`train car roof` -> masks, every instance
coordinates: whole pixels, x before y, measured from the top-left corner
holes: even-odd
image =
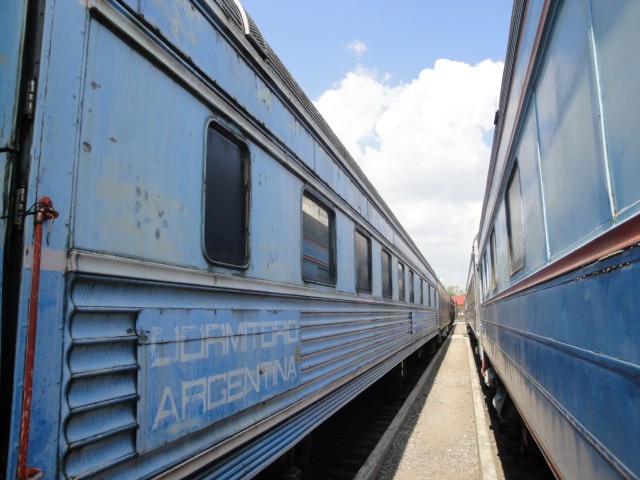
[[[345,147],[270,46],[262,35],[258,27],[248,12],[244,10],[239,0],[214,0],[226,15],[231,25],[235,27],[235,35],[247,39],[262,60],[261,64],[270,76],[277,79],[289,99],[294,101],[313,123],[312,127],[322,133],[329,142],[337,155],[336,156],[366,190],[368,194],[384,212],[404,240],[428,268],[437,281],[437,275],[418,247],[411,238],[392,211]]]
[[[514,0],[513,4],[512,13],[507,45],[506,54],[498,106],[494,120],[495,125],[489,166],[487,175],[480,222],[479,227],[479,233],[475,241],[478,241],[478,248],[482,249],[482,243],[481,235],[488,205],[491,184],[493,183],[496,170],[497,157],[501,134],[504,125],[503,119],[509,96],[514,69],[519,38],[522,25],[523,15],[523,10],[525,6],[525,0]]]

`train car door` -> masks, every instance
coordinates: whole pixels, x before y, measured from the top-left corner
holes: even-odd
[[[0,335],[0,465],[6,465],[8,449],[9,427],[12,409],[13,385],[17,323],[17,307],[24,240],[23,233],[24,216],[20,213],[26,209],[26,183],[28,174],[35,92],[37,85],[38,62],[41,25],[41,16],[44,0],[1,2],[0,8],[0,90],[2,97],[0,104],[0,179],[2,187],[0,229],[0,294],[1,298]],[[6,472],[0,471],[0,478]]]

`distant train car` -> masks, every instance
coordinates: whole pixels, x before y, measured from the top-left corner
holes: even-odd
[[[637,302],[640,282],[640,95],[638,85],[640,58],[634,46],[640,45],[640,1],[565,0],[515,2],[478,242],[478,256],[469,282],[475,282],[485,366],[492,365],[557,477],[571,479],[640,478],[640,310]]]
[[[476,254],[477,246],[474,240],[470,262],[464,305],[464,317],[467,328],[476,340],[480,337],[478,318],[477,312],[476,293],[477,289],[476,282]]]
[[[455,315],[455,305],[450,295],[447,291],[444,285],[440,284],[438,288],[438,300],[437,304],[440,311],[439,320],[439,328],[441,341],[447,336],[452,327]]]
[[[422,254],[267,44],[238,1],[226,0],[153,2],[130,0],[45,1],[3,2],[0,24],[1,91],[0,160],[2,164],[2,304],[0,400],[1,478],[44,476],[49,479],[184,477],[247,478],[257,473],[384,374],[442,332],[443,287]]]

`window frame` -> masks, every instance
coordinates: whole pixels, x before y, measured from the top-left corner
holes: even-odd
[[[402,302],[406,302],[406,296],[404,276],[405,270],[405,264],[398,260],[397,268],[398,278],[397,277],[398,291],[398,300]]]
[[[251,194],[250,175],[250,154],[246,141],[237,133],[215,120],[208,120],[205,136],[203,188],[202,221],[202,251],[207,262],[215,265],[238,270],[244,270],[248,268],[250,261],[250,254],[249,235]],[[209,159],[211,142],[210,135],[211,130],[238,148],[241,160],[243,196],[242,217],[242,262],[234,263],[214,258],[208,248],[208,227],[210,223],[208,219],[208,208],[210,204],[210,198],[207,194],[207,184],[212,185],[212,181],[207,182],[210,165]],[[216,196],[217,203],[221,200]]]
[[[489,251],[485,250],[482,255],[481,267],[482,269],[482,283],[483,299],[488,298],[489,292],[489,282],[487,265],[488,261],[488,252]]]
[[[354,253],[355,269],[354,267],[355,275],[355,288],[357,292],[372,294],[372,249],[371,238],[360,228],[356,227],[354,231]],[[366,241],[367,250],[366,254],[367,258],[367,271],[368,275],[367,284],[367,289],[360,288],[359,283],[360,274],[359,269],[360,263],[358,257],[358,240],[357,242],[358,235]]]
[[[300,203],[300,253],[301,277],[304,283],[314,284],[335,287],[337,282],[337,265],[336,238],[336,220],[334,207],[328,202],[321,200],[320,196],[312,190],[308,188],[303,188]],[[328,224],[328,248],[329,252],[328,256],[329,264],[329,281],[325,281],[315,278],[309,278],[305,277],[304,265],[305,259],[304,241],[305,237],[304,224],[304,213],[303,206],[305,197],[327,212]]]
[[[491,273],[491,279],[492,291],[496,290],[498,286],[497,272],[496,255],[497,250],[496,249],[496,239],[495,228],[492,228],[490,236],[489,247],[490,251]]]
[[[393,294],[393,288],[392,275],[393,267],[392,256],[390,252],[386,249],[382,247],[381,254],[381,291],[383,298],[392,298]],[[384,273],[385,255],[387,255],[388,261],[388,273],[387,277],[388,283],[388,294],[385,294],[385,277]]]
[[[513,166],[504,191],[504,199],[506,219],[506,226],[508,241],[510,275],[513,275],[525,267],[525,242],[523,213],[522,194],[518,163],[516,159]],[[512,184],[513,186],[515,181],[518,189],[519,211],[520,215],[518,217],[517,212],[512,212],[513,208],[510,195]],[[513,235],[515,228],[521,232],[521,242],[515,245]],[[519,225],[512,225],[513,219],[517,219]],[[518,248],[517,252],[514,247]]]
[[[409,269],[409,281],[408,279],[409,287],[409,303],[414,304],[415,302],[415,289],[414,285],[415,281],[415,274],[412,269]]]

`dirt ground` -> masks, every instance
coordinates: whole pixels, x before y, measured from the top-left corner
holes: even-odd
[[[464,323],[458,323],[449,341],[442,347],[446,349],[433,370],[411,412],[401,428],[382,468],[376,479],[381,480],[402,480],[433,479],[446,480],[477,479],[479,472],[475,420],[473,407],[467,346],[466,329]]]

